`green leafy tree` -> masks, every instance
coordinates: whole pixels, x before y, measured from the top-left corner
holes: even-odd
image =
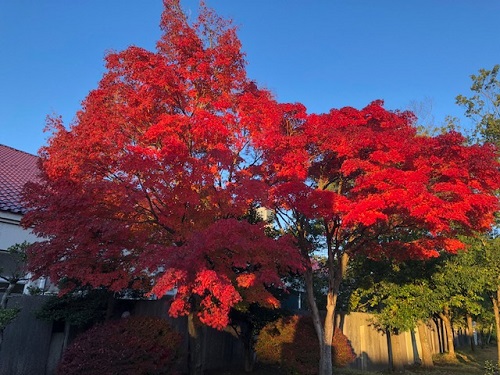
[[[10,297],[17,283],[21,281],[27,280],[25,267],[26,263],[26,250],[29,245],[26,241],[12,246],[7,249],[11,261],[7,268],[1,270],[0,274],[0,278],[8,284],[6,289],[0,301],[0,345],[3,338],[3,332],[6,326],[16,317],[19,312],[19,308],[8,308],[7,306],[9,297]]]
[[[350,298],[350,310],[376,313],[376,319],[374,323],[380,330],[389,334],[396,334],[403,331],[413,331],[415,327],[419,329],[422,351],[422,365],[428,367],[433,366],[431,350],[425,334],[425,324],[439,308],[430,280],[438,261],[434,259],[423,261],[410,260],[403,262],[398,262],[385,259],[381,260],[365,259],[357,262],[351,271],[353,275],[352,279],[357,281]]]
[[[358,274],[363,275],[350,299],[352,310],[377,312],[377,323],[382,330],[395,333],[419,328],[420,338],[425,340],[422,325],[434,316],[439,316],[446,328],[446,337],[449,357],[455,359],[453,335],[453,324],[466,324],[471,344],[473,346],[472,333],[472,323],[484,310],[484,291],[488,280],[480,268],[485,264],[477,255],[473,246],[467,251],[460,251],[456,254],[442,254],[439,258],[426,261],[415,261],[397,262],[367,260],[358,265]],[[426,353],[422,353],[424,365],[432,365],[431,361],[426,362]],[[426,343],[422,342],[424,352]]]
[[[496,64],[491,70],[485,69],[480,69],[477,75],[471,75],[472,83],[471,87],[472,95],[468,97],[461,95],[456,96],[457,104],[466,107],[465,115],[476,122],[475,132],[476,140],[483,142],[489,142],[495,145],[497,149],[497,157],[500,149],[500,82],[497,77],[500,69],[500,64]],[[497,214],[497,224],[490,235],[469,239],[474,250],[476,271],[476,278],[480,275],[485,278],[486,290],[491,300],[493,307],[497,337],[500,333],[500,315],[499,311],[500,301],[500,255],[498,251],[500,244],[498,236],[498,211]],[[500,364],[500,345],[498,351]]]
[[[466,108],[465,115],[476,122],[476,136],[480,139],[495,144],[498,148],[500,145],[500,83],[497,77],[500,68],[500,64],[496,64],[491,70],[484,69],[480,69],[478,75],[471,75],[472,85],[470,88],[472,95],[468,97],[459,94],[456,98],[456,103]]]
[[[473,346],[472,337],[472,321],[474,317],[480,314],[484,288],[484,278],[475,276],[476,268],[475,255],[472,248],[468,251],[459,251],[457,255],[447,256],[442,264],[439,265],[436,271],[431,277],[433,293],[439,306],[437,313],[444,323],[446,328],[449,356],[455,360],[455,355],[453,341],[453,324],[455,320],[458,325],[464,316],[468,329],[470,342]]]
[[[495,328],[497,339],[497,350],[500,359],[500,346],[498,343],[498,337],[500,337],[500,251],[500,237],[492,238],[478,237],[475,242],[474,247],[474,253],[476,257],[476,265],[475,272],[476,276],[484,280],[484,287],[492,303],[493,311],[495,319]]]

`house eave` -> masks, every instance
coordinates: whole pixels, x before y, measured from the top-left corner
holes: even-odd
[[[0,210],[0,223],[3,223],[15,225],[20,225],[20,222],[23,216],[22,214],[14,213],[8,211]]]

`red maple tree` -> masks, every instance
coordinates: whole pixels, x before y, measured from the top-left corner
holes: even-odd
[[[308,266],[305,275],[309,303],[321,348],[320,374],[331,374],[331,344],[334,331],[334,314],[338,292],[350,257],[367,256],[376,259],[388,257],[395,259],[424,259],[438,256],[442,252],[454,252],[465,246],[456,238],[460,234],[489,230],[493,220],[493,214],[498,207],[498,199],[493,192],[500,187],[499,165],[492,145],[466,145],[466,140],[460,134],[453,132],[434,137],[419,135],[414,125],[414,115],[408,112],[393,112],[385,110],[381,101],[375,101],[362,110],[351,108],[334,109],[327,114],[307,115],[301,105],[285,106],[281,122],[275,122],[257,134],[255,144],[262,150],[269,193],[279,226],[294,234],[301,253]],[[327,295],[327,314],[323,325],[313,296],[312,257],[319,241],[326,253],[329,283]]]
[[[30,266],[36,276],[47,275],[54,280],[68,279],[96,287],[105,286],[111,289],[150,288],[157,296],[174,287],[178,290],[169,312],[175,316],[195,310],[203,322],[219,329],[227,324],[227,311],[242,300],[276,306],[277,301],[266,291],[266,286],[281,283],[280,275],[306,267],[305,277],[309,301],[321,349],[320,374],[331,374],[331,344],[334,330],[333,319],[337,295],[350,256],[427,258],[463,247],[456,235],[488,229],[499,202],[492,192],[500,187],[499,167],[493,146],[467,146],[461,134],[449,133],[434,138],[417,134],[411,113],[386,111],[378,101],[361,110],[346,108],[319,115],[307,114],[302,104],[280,104],[246,77],[244,57],[234,28],[203,6],[196,24],[190,25],[176,0],[166,0],[161,25],[164,32],[155,53],[136,47],[107,55],[107,70],[98,87],[89,94],[69,131],[57,117],[48,122],[54,133],[41,152],[41,183],[28,185],[26,195],[29,210],[24,223],[43,239],[31,248]],[[311,255],[316,249],[318,224],[328,257],[329,283],[326,320],[321,324],[312,291]],[[265,236],[264,224],[253,224],[244,219],[253,203],[274,209],[282,235],[276,239]]]
[[[49,119],[49,127],[53,132],[48,145],[41,150],[41,182],[27,187],[26,198],[29,211],[23,220],[42,240],[31,248],[30,268],[36,276],[46,275],[55,281],[72,280],[80,284],[119,290],[127,288],[144,289],[161,297],[169,289],[178,289],[169,312],[175,317],[195,310],[202,322],[218,329],[227,326],[229,309],[242,300],[276,307],[279,303],[265,288],[282,285],[281,275],[302,269],[301,258],[289,237],[274,239],[265,235],[265,223],[252,224],[245,218],[252,204],[265,204],[267,197],[265,186],[259,177],[262,166],[251,147],[252,123],[242,124],[250,117],[248,100],[260,96],[270,98],[270,94],[260,89],[246,77],[244,57],[234,28],[203,5],[196,23],[190,24],[176,0],[166,0],[160,26],[164,32],[155,53],[133,46],[121,52],[109,53],[106,58],[107,70],[97,88],[89,93],[69,131],[58,118]],[[278,106],[272,99],[261,103],[269,106]],[[261,108],[253,106],[251,111],[260,112]]]

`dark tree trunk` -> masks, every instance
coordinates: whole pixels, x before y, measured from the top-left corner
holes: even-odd
[[[392,359],[391,364],[391,370],[395,372],[400,372],[404,371],[403,355],[402,352],[400,343],[398,337],[395,333],[388,332],[389,343],[390,343],[389,349],[391,353],[390,358]]]
[[[311,316],[318,340],[320,346],[319,351],[320,356],[319,369],[319,374],[322,375],[325,367],[324,360],[323,335],[324,337],[323,329],[319,312],[315,299],[314,294],[313,281],[313,277],[312,270],[308,269],[305,273],[305,277],[306,293],[308,304],[311,312]]]
[[[203,366],[202,336],[195,317],[193,313],[188,314],[188,330],[189,340],[188,345],[189,351],[188,355],[189,359],[189,375],[203,375],[204,371]]]
[[[5,292],[4,293],[0,302],[0,309],[5,310],[3,309],[7,309],[7,302],[9,297],[16,285],[18,281],[17,279],[11,279],[13,280],[9,280],[9,284]],[[3,338],[4,328],[0,329],[0,348],[3,342]]]

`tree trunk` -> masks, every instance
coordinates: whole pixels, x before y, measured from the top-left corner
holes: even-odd
[[[241,334],[241,338],[243,342],[244,350],[244,368],[245,372],[252,372],[253,370],[255,361],[254,360],[255,357],[254,352],[254,347],[253,328],[252,324],[245,322],[240,323]]]
[[[0,302],[0,309],[7,309],[7,302],[9,297],[17,283],[17,280],[9,280],[9,284],[5,292],[4,293]],[[0,348],[3,342],[3,337],[4,329],[0,329]]]
[[[472,316],[468,313],[466,314],[467,328],[467,334],[471,349],[472,352],[476,351],[475,350],[474,331],[473,322]]]
[[[500,284],[497,288],[497,292],[490,296],[493,306],[495,320],[495,324],[497,339],[497,361],[499,368],[500,366],[500,345],[499,341],[500,333],[500,313],[499,309],[500,303]]]
[[[323,332],[322,355],[320,362],[320,375],[331,375],[333,371],[333,363],[332,350],[333,336],[335,333],[335,309],[337,305],[337,300],[339,293],[340,286],[347,268],[347,264],[349,260],[349,256],[345,253],[341,254],[335,260],[330,256],[328,260],[329,264],[329,283],[328,292],[326,298],[326,313]]]
[[[427,334],[427,325],[422,321],[418,321],[418,331],[422,350],[421,357],[421,365],[426,368],[433,367],[432,353],[430,345]]]
[[[332,242],[334,238],[335,232],[340,227],[336,226],[332,227],[325,223],[328,252],[327,262],[328,274],[328,286],[326,310],[326,317],[322,326],[319,312],[314,295],[313,275],[312,268],[309,266],[305,273],[305,280],[308,303],[311,311],[311,315],[319,344],[319,351],[320,355],[318,375],[332,375],[333,370],[332,351],[332,344],[335,328],[335,311],[338,294],[340,286],[347,268],[349,257],[346,253],[341,251],[338,246],[334,246]],[[302,255],[306,259],[310,262],[309,253],[309,248],[307,245],[306,232],[303,230],[299,230],[298,240]]]
[[[446,337],[448,349],[448,354],[450,358],[455,359],[456,359],[456,355],[454,347],[453,332],[451,321],[449,313],[449,310],[446,306],[443,310],[443,312],[439,314],[440,317],[443,321],[445,328]]]
[[[245,343],[244,346],[244,371],[249,373],[253,371],[255,361],[254,360],[254,352],[251,346]]]
[[[320,356],[319,367],[319,374],[321,375],[325,374],[325,370],[328,366],[324,362],[324,350],[323,339],[324,335],[319,312],[314,295],[313,278],[312,269],[307,269],[305,273],[306,296],[311,313],[311,316],[313,323],[317,336],[319,344],[319,352]],[[328,375],[332,374],[330,372]]]
[[[0,309],[6,309],[7,307],[7,303],[8,299],[14,288],[17,282],[17,281],[14,282],[10,281],[8,286],[2,297],[1,301],[0,302]]]
[[[335,309],[337,294],[333,292],[329,292],[327,295],[326,314],[324,322],[323,341],[322,345],[323,349],[322,357],[320,361],[320,375],[326,374],[331,375],[333,370],[332,347],[332,343],[334,334],[335,326],[334,322],[335,318]]]
[[[110,292],[107,300],[107,306],[106,310],[105,319],[107,321],[113,319],[114,309],[116,305],[116,301],[114,297],[114,293]]]
[[[189,375],[203,375],[203,358],[201,336],[199,328],[196,323],[194,314],[190,313],[188,316],[188,332],[189,336],[188,343],[188,352],[189,361],[188,359],[189,371]]]
[[[434,316],[433,320],[436,326],[437,332],[439,349],[439,353],[443,353],[447,350],[445,350],[444,338],[443,323],[441,319],[440,320],[438,316]]]
[[[400,372],[404,371],[403,354],[402,355],[401,344],[398,336],[394,333],[388,332],[388,334],[390,345],[389,351],[390,350],[392,354],[391,356],[392,360],[391,366],[391,370],[396,372]]]

